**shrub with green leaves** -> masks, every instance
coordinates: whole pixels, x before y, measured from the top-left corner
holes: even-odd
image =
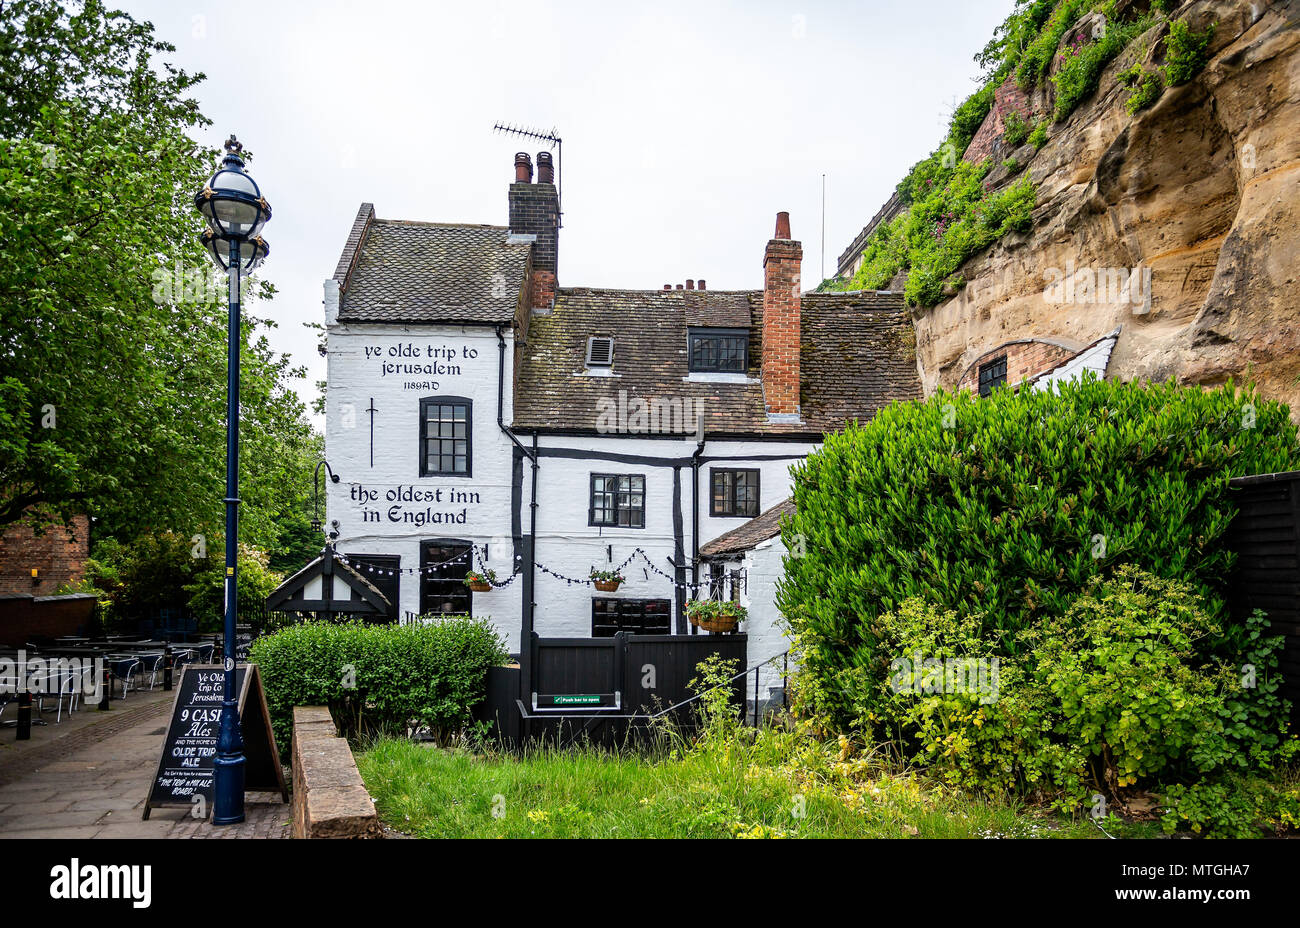
[[[1165,76],[1169,86],[1179,86],[1192,80],[1203,68],[1208,60],[1208,48],[1216,29],[1216,23],[1212,23],[1202,32],[1193,32],[1185,20],[1176,20],[1170,23],[1170,31],[1165,41],[1166,47]]]
[[[406,734],[410,729],[429,728],[440,741],[454,736],[470,721],[472,708],[485,698],[487,669],[505,662],[507,649],[493,627],[485,619],[460,617],[423,624],[369,625],[358,622],[300,624],[254,641],[250,657],[260,668],[277,740],[284,755],[290,740],[293,706],[327,705],[344,733],[352,737],[363,732]]]
[[[1276,678],[1278,656],[1271,643],[1255,655],[1249,647],[1222,661],[1199,648],[1219,631],[1201,599],[1186,582],[1162,579],[1127,564],[1094,581],[1065,614],[1048,616],[1020,633],[1018,654],[998,656],[978,617],[936,608],[918,597],[907,600],[866,628],[870,658],[812,687],[796,686],[796,708],[817,718],[835,704],[853,719],[847,729],[872,741],[893,745],[901,758],[951,786],[991,797],[1037,797],[1066,812],[1077,813],[1099,792],[1121,799],[1134,788],[1181,797],[1176,819],[1190,822],[1202,815],[1201,800],[1224,775],[1239,779],[1279,771],[1300,749],[1298,740],[1260,737],[1283,732],[1289,706],[1279,700],[1273,716],[1242,720],[1252,736],[1235,741],[1228,730],[1241,689],[1222,685],[1242,659],[1258,657],[1263,675]],[[1285,827],[1285,800],[1266,790],[1260,794],[1256,819]],[[1237,828],[1239,815],[1201,822],[1215,835]],[[809,705],[810,692],[821,702]]]
[[[1017,82],[1024,88],[1032,87],[1047,74],[1062,38],[1089,9],[1095,4],[1097,0],[1048,0],[1044,3],[1036,3],[1031,6],[1029,24],[1039,17],[1042,24],[1025,36],[1027,43],[1015,62]],[[1008,49],[1012,55],[1016,50]]]
[[[1099,775],[1095,779],[1116,789],[1181,773],[1203,774],[1227,754],[1218,670],[1200,650],[1221,631],[1190,586],[1179,581],[1157,578],[1126,564],[1109,579],[1097,581],[1060,616],[1051,616],[1020,634],[1021,649],[1058,717],[1054,730],[1060,742],[1081,749]]]
[[[1131,91],[1125,102],[1126,110],[1132,115],[1154,104],[1164,91],[1165,79],[1162,72],[1158,70],[1142,71],[1134,77]]]
[[[1145,16],[1128,23],[1110,23],[1095,41],[1081,43],[1066,50],[1060,57],[1060,66],[1052,78],[1055,89],[1054,119],[1058,122],[1065,120],[1081,102],[1097,90],[1102,72],[1108,63],[1151,26],[1154,20],[1151,16]]]
[[[1285,636],[1268,634],[1270,624],[1264,611],[1256,609],[1242,624],[1230,623],[1225,626],[1225,640],[1221,649],[1230,655],[1221,690],[1224,702],[1220,712],[1225,736],[1231,748],[1219,762],[1236,766],[1241,769],[1268,769],[1276,760],[1287,761],[1300,749],[1300,745],[1287,738],[1289,703],[1282,696],[1283,679],[1279,669],[1285,644]]]
[[[984,634],[999,653],[1016,653],[1015,634],[1047,615],[1063,615],[1090,582],[1118,564],[1132,563],[1160,577],[1188,580],[1206,600],[1212,619],[1222,619],[1224,582],[1233,559],[1222,539],[1236,510],[1227,485],[1229,477],[1300,467],[1295,428],[1285,406],[1231,385],[1213,389],[1089,380],[1045,391],[1000,389],[984,399],[965,391],[889,406],[868,422],[828,436],[822,447],[794,469],[796,513],[783,526],[787,546],[799,535],[804,557],[787,559],[777,598],[782,612],[800,636],[807,667],[823,676],[870,660],[868,627],[911,597],[983,618]]]
[[[1259,776],[1232,773],[1225,776],[1187,784],[1175,784],[1164,788],[1161,796],[1164,812],[1160,823],[1164,831],[1171,834],[1180,828],[1187,828],[1196,833],[1214,837],[1249,838],[1265,833],[1281,834],[1289,829],[1300,829],[1300,783],[1274,780]]]
[[[962,160],[949,167],[938,154],[917,166],[899,190],[911,207],[880,228],[867,242],[862,265],[851,281],[848,289],[883,289],[901,269],[910,271],[904,297],[913,305],[933,306],[943,298],[946,287],[959,285],[956,274],[963,263],[1011,231],[1029,230],[1037,194],[1028,177],[998,191],[991,191],[984,183],[993,163],[990,158],[976,165]]]
[[[1005,117],[1003,139],[1008,146],[1018,146],[1026,140],[1030,131],[1029,123],[1021,113],[1012,110]]]

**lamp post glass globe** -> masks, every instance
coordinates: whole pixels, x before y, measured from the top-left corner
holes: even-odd
[[[233,136],[225,144],[226,154],[220,167],[195,198],[195,205],[215,235],[224,239],[246,240],[256,237],[271,216],[271,209],[255,181],[245,171],[241,154],[242,146]]]

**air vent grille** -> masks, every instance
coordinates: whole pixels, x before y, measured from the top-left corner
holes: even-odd
[[[590,367],[612,367],[614,339],[610,337],[593,336],[588,339],[586,364]]]

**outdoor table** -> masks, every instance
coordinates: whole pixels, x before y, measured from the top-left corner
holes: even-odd
[[[111,649],[106,646],[81,646],[79,647],[60,647],[48,648],[38,652],[28,652],[28,659],[52,657],[104,657]]]

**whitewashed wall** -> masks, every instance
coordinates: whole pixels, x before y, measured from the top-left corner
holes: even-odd
[[[787,551],[779,536],[760,543],[746,554],[743,565],[747,578],[746,588],[742,596],[742,603],[749,610],[746,630],[749,636],[748,654],[750,667],[789,650],[790,643],[784,632],[784,624],[776,603],[776,585],[783,575],[782,560]],[[777,661],[760,670],[760,699],[767,699],[769,687],[783,686],[781,661]]]
[[[328,520],[339,520],[338,550],[344,554],[379,554],[400,556],[402,569],[419,568],[421,541],[454,537],[490,547],[489,564],[502,580],[510,575],[512,444],[497,426],[498,340],[492,328],[449,326],[333,326],[328,329],[326,428],[326,459],[340,479],[338,484],[327,483]],[[420,477],[420,399],[432,396],[463,396],[472,400],[472,475],[468,477]],[[521,586],[518,580],[507,589],[472,595],[474,615],[490,617],[513,651],[519,647]],[[400,578],[399,615],[419,614],[420,577],[406,572]],[[401,373],[389,365],[443,364],[436,373]],[[441,493],[441,502],[411,502],[401,498],[411,491]],[[508,374],[504,404],[506,420],[513,414]],[[371,465],[371,400],[374,406],[374,459]],[[514,339],[506,333],[508,373]],[[403,356],[416,351],[420,358]]]
[[[710,469],[760,469],[760,514],[791,496],[792,481],[790,467],[817,448],[818,444],[803,442],[743,442],[709,441],[704,449],[707,457],[742,457],[750,460],[722,460],[703,463],[700,469],[700,539],[703,544],[745,523],[749,519],[710,516],[711,492]],[[784,460],[761,460],[775,455],[790,455],[798,457]]]
[[[617,567],[639,546],[664,573],[674,574],[669,558],[674,555],[673,494],[673,466],[607,461],[595,456],[600,453],[689,459],[696,449],[695,441],[624,436],[543,436],[540,447],[575,449],[593,453],[588,459],[542,457],[538,478],[537,562],[567,577],[585,579],[590,570]],[[595,596],[635,599],[677,599],[672,580],[648,570],[639,558],[623,571],[628,581],[614,594],[598,594],[589,586],[573,585],[538,571],[535,628],[544,637],[585,637],[591,635],[591,599]],[[748,520],[709,516],[709,467],[760,469],[761,512],[791,495],[790,460],[770,461],[761,458],[777,455],[807,455],[816,445],[790,442],[707,442],[704,455],[739,459],[701,463],[698,504],[701,545]],[[646,516],[644,529],[588,526],[591,474],[643,474],[646,479]],[[683,549],[688,564],[693,552],[691,467],[681,469],[681,498]],[[529,530],[528,498],[531,475],[525,474],[524,532]]]
[[[327,520],[338,520],[340,553],[398,556],[403,571],[420,567],[420,542],[442,538],[464,539],[489,548],[488,564],[502,580],[512,575],[512,443],[497,425],[499,342],[492,328],[452,326],[336,325],[328,327],[326,457],[341,483],[326,483]],[[537,562],[564,576],[585,580],[590,570],[618,566],[639,546],[664,573],[674,574],[669,560],[675,553],[672,466],[608,461],[594,456],[584,459],[541,457],[538,475]],[[591,632],[593,595],[677,601],[673,583],[636,560],[624,570],[628,580],[616,594],[599,594],[586,584],[570,584],[537,570],[535,630],[547,637],[587,637]],[[747,519],[710,517],[710,467],[755,468],[761,470],[760,513],[789,496],[791,459],[761,460],[776,455],[804,456],[817,446],[804,442],[709,442],[704,456],[736,459],[701,463],[698,492],[700,544],[744,523]],[[471,477],[419,477],[419,400],[432,396],[461,396],[473,400]],[[646,523],[643,529],[588,526],[590,479],[592,473],[643,474],[646,479]],[[581,437],[549,435],[540,438],[541,447],[688,460],[697,448],[694,438],[675,440],[622,435]],[[524,587],[520,577],[504,589],[473,595],[473,614],[491,618],[513,652],[519,650]],[[691,468],[681,468],[682,549],[688,562],[693,550]],[[419,614],[420,575],[408,571],[400,577],[399,616]],[[750,574],[751,590],[769,589],[780,575],[780,557],[760,559]],[[521,496],[521,530],[530,532],[531,463],[525,460]],[[507,333],[504,418],[511,422],[513,337]],[[436,373],[406,373],[392,366],[442,364]],[[766,643],[769,619],[756,617],[750,631]],[[439,502],[409,501],[410,492],[443,494]],[[767,608],[761,594],[748,594],[761,614]],[[371,464],[371,406],[373,401],[374,459]]]

